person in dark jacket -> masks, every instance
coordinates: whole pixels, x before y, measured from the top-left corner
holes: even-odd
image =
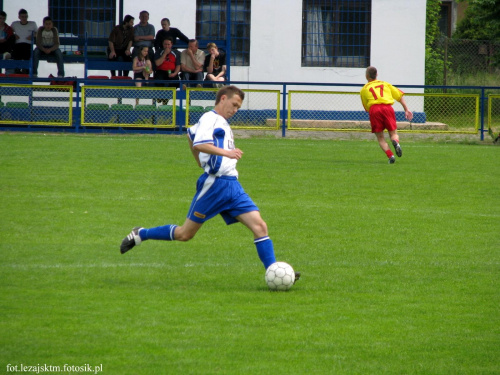
[[[185,35],[177,28],[170,27],[170,22],[168,18],[162,18],[161,23],[162,29],[157,32],[155,39],[155,50],[159,50],[163,48],[163,42],[168,36],[172,39],[174,47],[178,40],[188,43],[190,39]]]
[[[3,59],[10,59],[12,55],[12,50],[16,40],[14,31],[11,26],[7,25],[6,22],[7,15],[4,11],[0,11],[0,54],[3,55]]]
[[[132,53],[131,49],[134,41],[134,18],[130,15],[126,15],[121,25],[118,25],[113,28],[108,39],[108,60],[113,61],[117,61],[132,62]],[[118,71],[118,76],[129,76],[129,70],[125,70],[123,71]],[[116,76],[116,71],[112,70],[111,72],[111,76]]]

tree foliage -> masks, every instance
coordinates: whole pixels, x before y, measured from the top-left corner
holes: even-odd
[[[443,53],[435,45],[435,41],[440,35],[438,23],[440,17],[441,1],[439,0],[427,0],[426,19],[426,43],[425,66],[426,74],[425,85],[439,85],[443,83],[443,68],[444,64],[443,57]]]
[[[454,34],[454,38],[464,39],[500,41],[500,0],[469,0],[469,4],[466,10],[464,19],[458,23]]]

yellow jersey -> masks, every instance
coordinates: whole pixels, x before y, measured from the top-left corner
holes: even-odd
[[[400,90],[394,86],[387,82],[378,80],[373,80],[364,85],[360,92],[361,100],[364,107],[367,112],[369,112],[370,108],[373,104],[384,104],[393,105],[395,100],[400,101],[404,93]]]

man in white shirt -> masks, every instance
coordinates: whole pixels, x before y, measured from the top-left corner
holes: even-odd
[[[37,26],[36,22],[32,21],[28,21],[28,13],[25,9],[21,9],[18,13],[19,21],[14,21],[11,26],[15,33],[15,44],[13,48],[13,52],[12,57],[15,60],[30,60],[32,52],[32,45],[33,33],[37,33]],[[24,73],[26,74],[30,71],[26,69],[16,69],[16,73]]]

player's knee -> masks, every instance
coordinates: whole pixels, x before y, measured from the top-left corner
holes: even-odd
[[[265,223],[262,219],[260,222],[255,225],[254,229],[254,233],[259,237],[263,237],[268,235],[268,230],[266,222]]]
[[[186,234],[182,235],[176,236],[175,240],[179,241],[184,242],[191,240],[194,236],[195,235],[187,235]]]
[[[176,231],[175,234],[175,240],[177,241],[181,241],[183,242],[191,240],[195,235],[195,233],[188,232],[184,231],[180,230],[182,231]]]

